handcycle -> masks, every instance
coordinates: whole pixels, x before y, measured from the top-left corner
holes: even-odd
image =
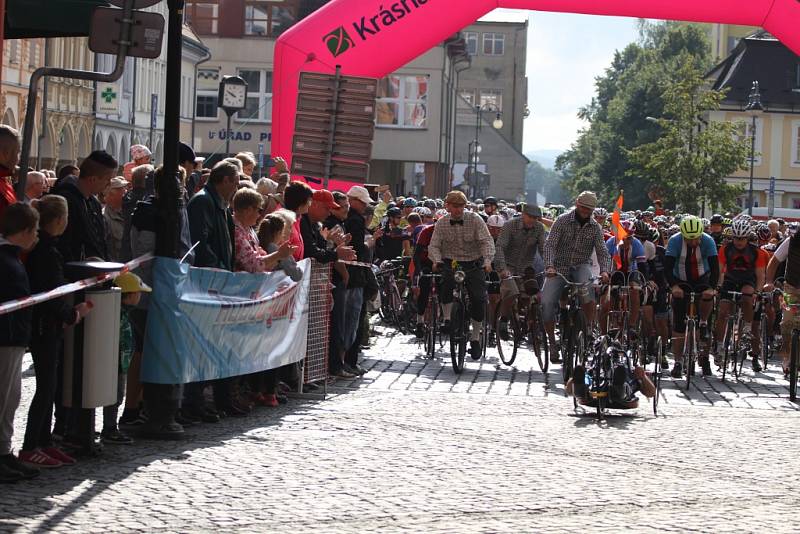
[[[647,286],[643,273],[636,271],[626,273],[616,270],[609,278],[610,283],[606,288],[608,293],[609,307],[605,328],[610,337],[620,343],[626,348],[635,349],[633,353],[635,363],[639,358],[639,342],[643,337],[641,333],[641,312],[637,320],[635,336],[635,340],[631,340],[631,314],[633,298],[640,298],[638,291]]]
[[[498,312],[496,322],[495,331],[497,335],[497,347],[500,358],[503,363],[510,366],[514,363],[520,346],[524,343],[528,344],[536,357],[540,368],[543,373],[547,373],[549,366],[549,340],[543,324],[539,295],[539,285],[535,278],[529,277],[512,276],[504,279],[503,282],[515,283],[519,280],[523,280],[521,290],[518,294],[506,296],[498,306],[498,310],[508,310],[504,313]],[[503,320],[507,321],[507,331],[502,333],[501,323]]]

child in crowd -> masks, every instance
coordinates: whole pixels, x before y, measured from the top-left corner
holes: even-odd
[[[282,244],[286,243],[291,233],[291,229],[294,222],[294,213],[284,210],[267,215],[259,226],[258,235],[259,242],[262,248],[271,254],[279,250]],[[302,277],[302,273],[293,257],[289,256],[282,259],[277,263],[277,268],[281,270],[294,281],[299,281]]]
[[[133,335],[128,313],[139,304],[143,293],[150,293],[151,289],[139,276],[130,272],[119,275],[114,281],[114,284],[122,289],[122,297],[120,317],[119,356],[119,370],[117,392],[117,402],[111,406],[106,406],[103,410],[103,428],[101,435],[103,443],[116,444],[132,444],[133,440],[118,429],[117,421],[118,409],[124,397],[127,373],[132,359],[133,343]]]
[[[0,482],[12,482],[37,476],[40,471],[25,464],[11,453],[14,417],[20,401],[22,381],[21,372],[22,359],[31,340],[32,320],[32,309],[28,307],[14,312],[0,315]],[[31,296],[29,281],[25,268],[20,260],[20,252],[31,250],[36,245],[39,216],[35,209],[26,204],[16,203],[6,206],[0,221],[0,303]]]
[[[64,296],[44,302],[33,307],[32,314],[32,337],[30,345],[36,376],[36,390],[29,409],[24,441],[19,456],[20,460],[34,467],[49,468],[75,464],[75,459],[54,445],[51,433],[54,403],[62,403],[56,394],[58,389],[60,362],[62,357],[64,328],[78,323],[90,310],[90,303],[84,302],[71,307]],[[67,283],[64,273],[64,259],[58,248],[58,239],[65,231],[68,220],[68,206],[65,198],[58,195],[47,195],[31,203],[39,213],[38,242],[27,258],[26,267],[32,293],[36,294],[54,289]]]

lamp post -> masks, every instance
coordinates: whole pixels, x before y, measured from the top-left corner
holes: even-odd
[[[469,166],[470,184],[468,184],[470,188],[470,195],[474,197],[477,191],[478,186],[477,181],[477,169],[479,160],[478,155],[481,151],[481,147],[479,143],[479,134],[481,127],[483,112],[488,111],[496,112],[496,116],[492,124],[495,129],[499,130],[503,128],[502,112],[495,104],[488,102],[484,104],[475,106],[476,122],[476,127],[474,140],[469,144]]]
[[[748,97],[748,103],[744,110],[752,116],[751,137],[750,177],[749,182],[748,207],[748,213],[751,217],[753,212],[754,178],[754,164],[756,136],[756,118],[764,109],[761,100],[760,90],[758,81],[753,81],[750,93]]]

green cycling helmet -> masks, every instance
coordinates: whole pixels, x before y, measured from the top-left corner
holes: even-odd
[[[704,228],[701,219],[692,215],[682,218],[680,225],[680,231],[682,236],[686,239],[695,239],[700,237],[703,233]]]

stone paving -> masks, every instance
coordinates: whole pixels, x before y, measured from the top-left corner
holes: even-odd
[[[332,384],[326,401],[292,400],[285,407],[257,409],[250,417],[190,428],[186,440],[179,442],[138,441],[134,446],[107,447],[102,457],[45,473],[35,481],[6,486],[0,496],[0,530],[19,532],[526,532],[624,531],[647,532],[797,532],[800,478],[797,452],[799,408],[787,401],[786,384],[775,365],[756,377],[748,370],[740,383],[700,378],[686,394],[683,381],[665,380],[658,418],[646,400],[636,411],[610,414],[603,422],[574,412],[571,400],[564,397],[558,365],[545,378],[528,354],[519,359],[516,368],[505,368],[490,349],[484,362],[470,362],[461,377],[456,377],[443,350],[441,359],[420,359],[421,348],[410,338],[385,331],[364,359],[370,371],[364,378]],[[29,373],[24,380],[23,408],[17,413],[15,445],[19,446],[34,379]]]

